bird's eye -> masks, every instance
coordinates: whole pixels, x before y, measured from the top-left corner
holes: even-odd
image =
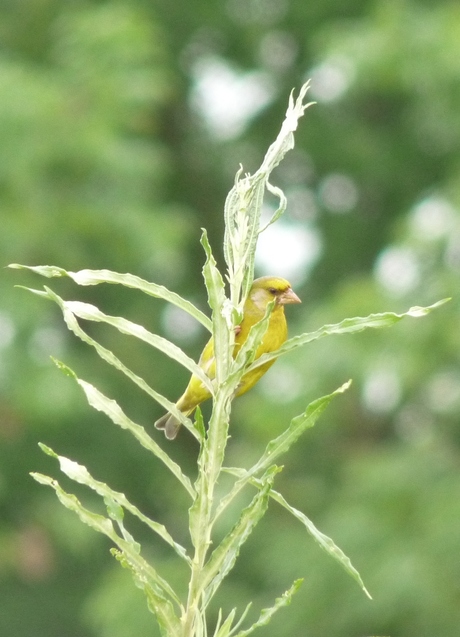
[[[277,294],[277,290],[274,288],[272,287],[268,289],[269,293],[273,295],[276,295]]]

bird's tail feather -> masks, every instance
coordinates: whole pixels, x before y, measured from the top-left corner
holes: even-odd
[[[169,413],[167,413],[159,419],[154,423],[155,429],[163,430],[167,439],[172,440],[175,438],[181,425],[180,421],[176,417]]]

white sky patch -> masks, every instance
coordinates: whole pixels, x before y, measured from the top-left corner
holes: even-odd
[[[374,273],[378,282],[390,292],[397,295],[402,295],[413,290],[420,282],[421,275],[419,262],[413,250],[408,248],[394,247],[389,247],[380,253],[376,261]]]
[[[319,102],[332,102],[341,98],[348,89],[353,81],[355,76],[355,70],[353,65],[349,59],[343,56],[332,56],[312,69],[307,75],[311,80],[311,97]]]
[[[258,243],[256,255],[256,265],[263,274],[271,274],[288,279],[292,285],[299,284],[306,280],[311,269],[317,261],[322,252],[322,244],[319,232],[312,228],[308,228],[305,224],[289,223],[281,219],[261,233]]]
[[[216,56],[207,56],[199,59],[192,68],[192,76],[194,81],[190,99],[193,108],[203,119],[211,133],[217,138],[223,140],[236,138],[243,132],[251,120],[255,116],[273,100],[275,93],[274,83],[268,73],[262,71],[240,72],[223,60]]]
[[[410,225],[415,236],[424,240],[435,240],[449,235],[458,223],[459,214],[452,205],[446,200],[439,196],[434,196],[425,199],[416,205],[410,218]]]

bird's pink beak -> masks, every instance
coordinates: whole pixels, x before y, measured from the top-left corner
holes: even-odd
[[[286,291],[281,294],[278,298],[278,302],[283,305],[286,304],[292,304],[301,303],[300,299],[294,292],[290,287]]]

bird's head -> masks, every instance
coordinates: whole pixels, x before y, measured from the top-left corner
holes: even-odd
[[[265,276],[254,280],[248,297],[260,308],[264,310],[269,303],[274,300],[276,305],[281,305],[297,303],[301,303],[300,299],[293,291],[289,282],[282,278],[270,276]]]

